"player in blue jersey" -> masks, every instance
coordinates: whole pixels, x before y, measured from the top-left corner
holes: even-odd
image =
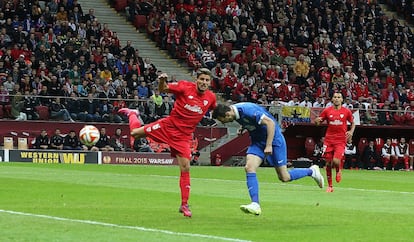
[[[257,215],[261,215],[261,209],[259,201],[259,189],[258,180],[256,175],[256,171],[265,158],[270,165],[274,166],[279,179],[283,182],[287,182],[299,179],[310,175],[316,182],[321,189],[324,185],[324,180],[317,165],[314,165],[309,168],[296,168],[287,170],[287,149],[285,139],[274,117],[264,108],[256,104],[247,102],[231,105],[219,104],[213,111],[212,117],[223,123],[235,121],[239,123],[242,127],[249,132],[251,143],[247,151],[245,171],[248,191],[251,199],[251,203],[247,205],[241,205],[240,208],[243,212]]]

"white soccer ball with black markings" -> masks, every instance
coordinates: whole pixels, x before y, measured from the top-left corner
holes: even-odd
[[[95,145],[98,141],[100,137],[100,133],[98,129],[95,126],[91,125],[86,125],[80,130],[79,134],[79,138],[81,143],[89,147]]]

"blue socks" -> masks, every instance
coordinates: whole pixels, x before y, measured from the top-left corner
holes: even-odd
[[[259,202],[259,187],[257,178],[256,173],[246,173],[246,182],[249,194],[252,202],[260,203]],[[290,175],[291,179],[291,181],[299,179],[307,176],[311,176],[313,171],[309,168],[296,168],[288,171]]]
[[[259,203],[259,195],[258,193],[259,189],[258,182],[257,178],[256,173],[246,173],[246,180],[247,186],[252,203],[253,202]]]
[[[306,176],[311,176],[312,174],[312,170],[309,168],[296,168],[288,171],[290,175],[291,179],[291,181],[296,180],[302,178]]]

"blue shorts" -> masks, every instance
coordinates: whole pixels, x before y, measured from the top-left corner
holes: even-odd
[[[282,166],[287,165],[287,151],[286,144],[285,142],[281,142],[280,146],[277,146],[273,145],[273,150],[272,155],[265,156],[267,161],[271,166],[278,167]],[[264,151],[265,145],[261,143],[252,143],[249,147],[246,153],[249,154],[255,155],[259,157],[264,161],[265,157]]]

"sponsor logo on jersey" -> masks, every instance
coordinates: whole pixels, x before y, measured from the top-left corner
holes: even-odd
[[[191,105],[187,104],[183,107],[188,110],[196,113],[203,114],[203,111],[199,106],[195,105]]]
[[[189,99],[193,99],[194,97],[191,95],[188,96]]]
[[[333,120],[335,121],[330,121],[329,124],[334,125],[343,125],[343,122],[339,120]]]

